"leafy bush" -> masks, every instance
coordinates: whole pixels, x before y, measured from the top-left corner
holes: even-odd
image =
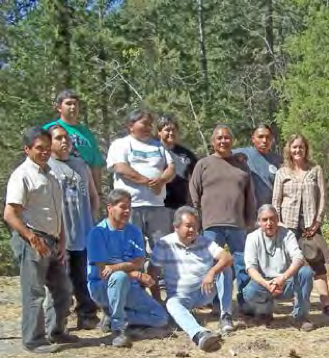
[[[7,240],[3,240],[5,241],[0,241],[0,276],[14,276],[19,274],[19,270],[12,251],[10,246],[10,242]]]

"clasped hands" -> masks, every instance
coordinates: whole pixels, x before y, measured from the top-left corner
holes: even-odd
[[[165,180],[163,178],[159,177],[158,178],[148,179],[147,178],[146,186],[150,189],[157,195],[159,195],[160,194],[162,189],[165,184]]]
[[[321,225],[321,223],[317,221],[314,221],[312,225],[308,228],[306,228],[303,232],[303,237],[306,237],[307,239],[311,239],[316,233],[319,229]]]
[[[265,287],[273,296],[277,296],[281,294],[283,292],[286,280],[284,276],[282,275],[268,281],[266,281]]]

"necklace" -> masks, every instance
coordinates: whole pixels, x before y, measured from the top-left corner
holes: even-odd
[[[263,232],[261,234],[263,242],[265,249],[266,252],[269,256],[274,257],[275,253],[276,253],[276,249],[277,237],[275,237],[275,240],[272,240],[271,238],[271,245],[273,242],[272,248],[271,246],[269,250],[268,250],[265,239],[264,235],[265,236]]]

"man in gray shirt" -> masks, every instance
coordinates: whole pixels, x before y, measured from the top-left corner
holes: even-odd
[[[295,235],[287,229],[278,225],[278,216],[274,207],[269,204],[263,204],[258,211],[258,220],[259,228],[248,235],[247,237],[244,256],[245,260],[246,270],[251,279],[247,286],[243,289],[243,297],[245,301],[244,309],[246,313],[254,315],[268,323],[273,319],[273,299],[295,298],[293,312],[292,314],[296,325],[303,331],[309,331],[314,329],[314,325],[308,320],[309,307],[310,303],[310,294],[312,290],[313,282],[313,272],[309,266],[304,266],[304,260],[303,255],[298,245]]]
[[[99,208],[99,197],[93,179],[91,171],[85,162],[80,158],[70,155],[72,143],[66,130],[60,124],[56,124],[48,128],[48,131],[52,137],[51,156],[48,163],[59,182],[63,192],[62,212],[64,229],[66,241],[66,267],[73,286],[73,292],[76,299],[77,329],[91,329],[95,328],[99,321],[97,317],[97,307],[90,297],[87,285],[87,264],[86,239],[90,231],[94,225],[93,212],[95,217]]]
[[[11,174],[7,187],[6,204],[4,212],[4,219],[13,231],[12,238],[12,248],[19,262],[21,279],[22,303],[22,338],[24,347],[34,353],[52,353],[58,351],[58,346],[50,343],[71,343],[77,340],[77,336],[71,336],[65,333],[65,325],[70,306],[71,285],[66,274],[63,262],[65,251],[65,242],[61,219],[62,192],[58,182],[52,173],[47,163],[50,156],[51,140],[49,133],[38,127],[32,127],[24,133],[24,152],[28,158]],[[45,286],[47,287],[52,299],[47,306],[45,323],[43,304],[45,297]],[[47,334],[45,338],[45,325]]]

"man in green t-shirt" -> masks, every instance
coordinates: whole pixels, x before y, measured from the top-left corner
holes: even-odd
[[[94,135],[88,128],[87,126],[78,123],[79,105],[80,101],[79,96],[72,90],[67,89],[61,92],[60,92],[56,99],[56,109],[60,114],[60,118],[44,125],[44,128],[47,129],[53,125],[58,124],[65,128],[72,141],[73,147],[77,155],[81,157],[88,165],[92,172],[92,174],[98,193],[101,193],[101,173],[102,167],[106,164],[99,149],[98,144]]]

